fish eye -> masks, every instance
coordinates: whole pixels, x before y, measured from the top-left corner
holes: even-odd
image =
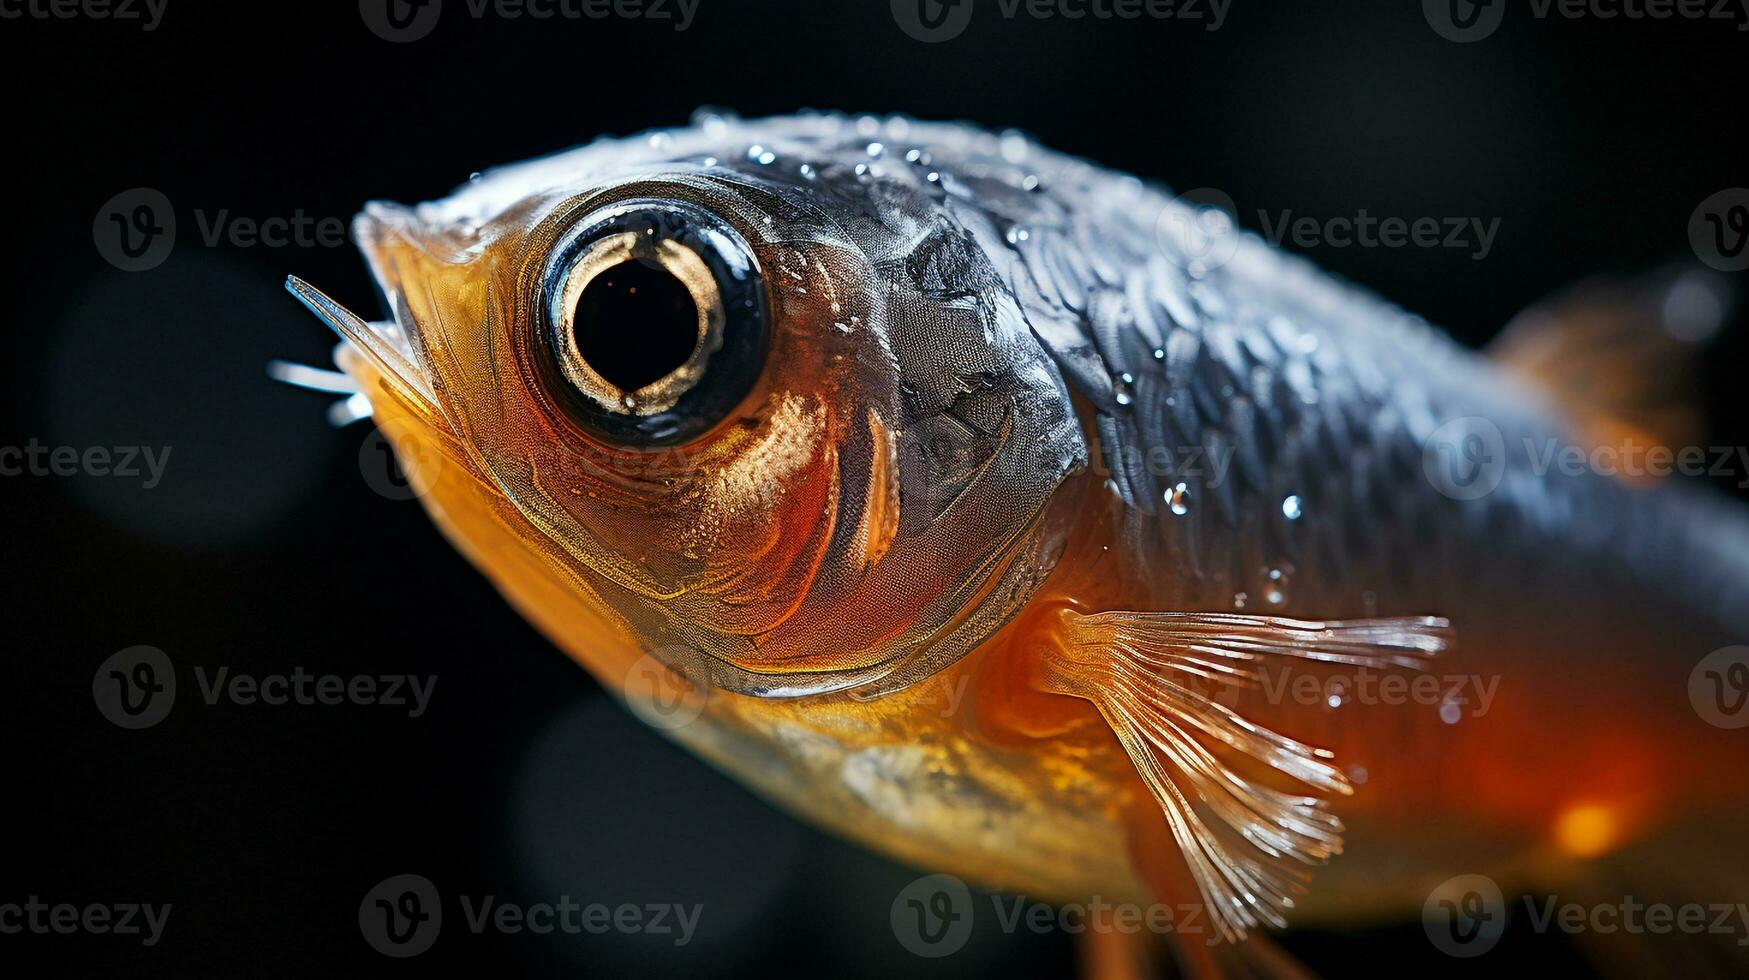
[[[559,400],[576,422],[598,437],[629,447],[670,445],[697,436],[722,420],[749,391],[763,361],[768,331],[765,297],[754,257],[743,239],[725,222],[697,206],[681,202],[631,201],[588,215],[560,237],[550,253],[544,277],[544,344]]]

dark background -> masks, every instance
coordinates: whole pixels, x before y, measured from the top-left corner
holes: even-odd
[[[690,31],[642,20],[475,20],[454,0],[429,38],[397,46],[371,34],[354,3],[170,3],[159,28],[77,18],[0,20],[0,76],[8,105],[5,444],[173,446],[164,482],[150,491],[125,478],[3,477],[7,639],[0,708],[5,750],[0,901],[174,903],[165,939],[154,949],[119,936],[0,935],[0,963],[46,974],[302,975],[405,971],[682,976],[1065,976],[1075,963],[1070,938],[980,931],[957,957],[925,962],[902,951],[886,923],[892,896],[916,874],[796,824],[646,730],[512,612],[409,502],[384,499],[360,475],[369,425],[334,431],[322,423],[323,398],[269,383],[262,367],[273,356],[324,364],[333,338],[280,290],[292,271],[373,314],[372,288],[352,246],[207,247],[195,214],[346,220],[367,198],[431,199],[478,170],[609,134],[682,123],[702,103],[757,115],[810,107],[896,112],[1028,129],[1048,144],[1179,187],[1217,186],[1254,213],[1500,217],[1499,237],[1486,261],[1447,248],[1312,248],[1314,258],[1479,343],[1542,294],[1593,272],[1643,269],[1688,254],[1688,216],[1704,197],[1744,182],[1742,81],[1749,40],[1730,23],[1534,20],[1517,4],[1493,38],[1460,46],[1433,33],[1417,4],[1234,2],[1219,32],[1195,22],[1005,21],[987,0],[957,40],[924,45],[900,32],[886,2],[702,0]],[[699,936],[679,951],[655,938],[468,934],[451,903],[439,945],[411,962],[384,960],[360,938],[358,903],[386,875],[427,875],[447,895],[705,904]],[[274,707],[203,703],[191,671],[227,665],[236,673],[435,674],[435,699],[423,718],[384,706]],[[143,732],[113,727],[93,707],[92,674],[107,655],[138,643],[166,650],[182,686],[170,717]],[[180,222],[175,253],[149,273],[118,272],[93,247],[93,219],[111,196],[137,186],[162,190]],[[1475,968],[1434,951],[1411,914],[1390,930],[1287,934],[1284,944],[1326,974],[1369,960],[1432,975]],[[1741,328],[1718,342],[1704,377],[1715,443],[1742,444]],[[1574,966],[1565,942],[1518,930],[1487,961]]]

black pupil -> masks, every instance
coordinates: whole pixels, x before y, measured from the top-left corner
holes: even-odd
[[[572,324],[578,353],[602,378],[628,393],[652,383],[687,364],[698,341],[698,311],[689,289],[675,276],[657,264],[633,260],[616,265],[596,275],[584,288],[575,307]]]

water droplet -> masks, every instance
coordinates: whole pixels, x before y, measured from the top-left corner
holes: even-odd
[[[1338,693],[1332,693],[1327,697],[1326,702],[1329,708],[1334,708],[1340,707],[1343,702],[1342,696]]]
[[[800,165],[799,172],[804,178],[812,180],[816,176],[814,168],[809,164],[804,163]]]
[[[1246,592],[1237,592],[1234,597],[1234,604],[1235,608],[1242,609],[1246,607],[1249,598]]]
[[[905,155],[905,161],[912,163],[920,163],[924,162],[924,154],[922,150],[918,148],[911,148]]]
[[[1021,185],[1024,190],[1031,192],[1036,192],[1042,189],[1042,185],[1038,176],[1030,174],[1023,178]]]
[[[1005,235],[1006,240],[1010,244],[1015,244],[1029,240],[1030,236],[1030,232],[1025,227],[1015,226],[1009,228]]]
[[[1166,357],[1166,351],[1162,347],[1157,347],[1151,352],[1154,359],[1158,361],[1163,361]]]
[[[707,135],[714,137],[721,136],[728,129],[728,120],[733,114],[726,111],[709,107],[703,107],[693,114],[692,123],[701,127]]]
[[[869,168],[867,164],[859,163],[854,166],[854,173],[860,177],[868,175],[869,171]]]
[[[648,140],[648,144],[651,148],[659,150],[664,149],[670,144],[671,140],[670,134],[663,132],[649,134]]]
[[[1127,373],[1120,375],[1113,380],[1114,398],[1119,406],[1129,406],[1134,402],[1130,387],[1133,382],[1133,377]]]
[[[1264,597],[1266,602],[1271,606],[1280,606],[1285,604],[1287,600],[1287,590],[1290,583],[1292,571],[1292,567],[1284,564],[1266,569],[1265,574],[1266,583]]]
[[[476,182],[482,179],[483,175],[481,172],[476,171],[469,174],[468,180],[471,182]]]
[[[879,158],[884,154],[885,148],[883,144],[878,142],[871,142],[867,145],[866,150],[867,155],[872,158]]]
[[[1180,482],[1166,491],[1163,498],[1172,514],[1179,516],[1184,516],[1190,511],[1191,493],[1186,483]]]
[[[1457,701],[1445,701],[1439,709],[1439,717],[1445,724],[1452,725],[1458,723],[1462,717],[1462,706]]]
[[[1348,768],[1347,773],[1350,781],[1355,785],[1364,785],[1370,776],[1365,766],[1357,765],[1353,765]]]
[[[1288,495],[1283,500],[1281,506],[1282,514],[1287,520],[1296,521],[1301,517],[1303,512],[1302,499],[1297,495]]]
[[[707,167],[714,167],[718,165],[719,161],[717,157],[713,156],[706,156],[703,161],[703,166]]]

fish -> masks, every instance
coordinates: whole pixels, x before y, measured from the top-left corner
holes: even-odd
[[[375,420],[437,527],[520,613],[643,719],[790,813],[918,869],[1053,902],[1129,901],[1191,911],[1137,956],[1170,955],[1188,975],[1291,974],[1298,968],[1269,938],[1287,927],[1357,928],[1431,913],[1454,875],[1571,896],[1629,881],[1640,896],[1694,896],[1706,881],[1744,886],[1742,733],[1729,726],[1749,690],[1740,650],[1749,606],[1749,520],[1727,496],[1624,462],[1632,445],[1670,449],[1696,438],[1677,378],[1725,317],[1725,288],[1689,270],[1583,286],[1516,319],[1490,353],[1468,350],[1423,319],[1244,230],[1223,208],[1043,146],[1023,133],[900,117],[811,112],[754,120],[707,110],[685,126],[614,138],[478,174],[446,198],[413,206],[370,202],[353,227],[389,315],[369,322],[295,276],[287,288],[341,337],[336,374],[280,365],[280,378],[347,395],[332,421]],[[1678,963],[1595,935],[1612,963]]]

